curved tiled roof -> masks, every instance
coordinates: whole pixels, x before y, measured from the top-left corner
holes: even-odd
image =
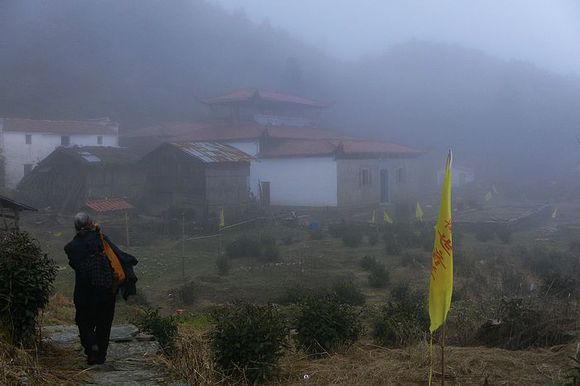
[[[210,98],[201,99],[202,103],[213,105],[239,103],[253,101],[263,101],[272,103],[291,104],[304,107],[317,108],[327,107],[331,104],[312,99],[274,91],[255,88],[242,88],[221,96]]]

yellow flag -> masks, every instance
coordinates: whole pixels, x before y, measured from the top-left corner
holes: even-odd
[[[485,195],[484,197],[486,202],[491,200],[493,197],[493,196],[491,191],[488,191]]]
[[[418,201],[416,204],[415,213],[416,219],[420,220],[419,221],[423,222],[423,211]]]
[[[553,212],[551,217],[554,219],[557,218],[558,214],[558,208],[555,208]]]
[[[376,210],[373,210],[371,222],[373,224],[377,223],[376,222]]]
[[[219,229],[223,228],[225,225],[224,209],[222,206],[221,210],[220,215]]]
[[[388,211],[384,211],[384,213],[383,220],[384,224],[393,224],[393,221],[387,212]]]
[[[446,161],[445,170],[445,174],[442,186],[439,216],[436,224],[434,248],[433,247],[429,299],[430,331],[433,332],[439,328],[445,321],[450,307],[453,287],[453,256],[452,233],[451,202],[451,172],[452,155],[450,150]]]

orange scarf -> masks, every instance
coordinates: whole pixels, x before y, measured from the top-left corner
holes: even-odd
[[[118,257],[109,244],[104,238],[103,234],[101,232],[98,226],[96,228],[101,240],[103,246],[103,250],[111,265],[114,275],[115,284],[119,285],[123,284],[126,278],[125,273]]]

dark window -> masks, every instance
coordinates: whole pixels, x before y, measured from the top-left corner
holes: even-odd
[[[101,136],[97,136],[97,143],[98,145],[102,145],[103,143],[103,137]]]
[[[25,137],[25,143],[27,144],[31,144],[32,142],[32,135],[28,134],[26,134]]]
[[[69,146],[70,144],[70,137],[68,136],[61,136],[61,146]]]
[[[398,168],[397,171],[397,183],[401,184],[406,183],[406,176],[405,169],[403,168]]]
[[[24,164],[24,175],[26,175],[31,172],[32,168],[33,165],[31,164]]]
[[[362,168],[361,170],[360,168],[360,185],[363,186],[370,186],[371,184],[371,174],[370,169],[366,168]]]

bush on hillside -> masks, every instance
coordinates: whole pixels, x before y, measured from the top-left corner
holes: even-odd
[[[25,232],[7,232],[0,234],[0,311],[0,332],[4,331],[11,342],[18,345],[29,346],[34,342],[38,315],[40,310],[48,304],[53,282],[56,276],[56,265],[41,249],[39,245]]]
[[[363,269],[368,271],[369,270],[377,264],[378,264],[377,259],[374,257],[369,256],[367,255],[360,259],[359,264]]]
[[[176,338],[178,331],[178,322],[174,316],[168,316],[164,317],[159,314],[159,309],[154,309],[150,308],[145,310],[142,316],[136,323],[141,330],[154,336],[165,353],[169,354],[173,353]]]
[[[532,299],[502,299],[494,318],[484,323],[478,330],[476,336],[476,343],[491,347],[497,347],[512,350],[526,349],[532,347],[549,347],[568,343],[576,337],[572,332],[576,321],[566,312],[560,315],[552,310],[548,304],[535,304]]]
[[[258,257],[261,255],[261,243],[258,238],[247,235],[244,235],[239,237],[233,241],[227,244],[226,249],[226,253],[228,257],[233,258]]]
[[[257,305],[240,302],[222,308],[212,313],[212,317],[215,321],[215,327],[210,336],[211,345],[213,349],[216,365],[227,375],[236,377],[245,382],[255,383],[267,380],[277,369],[279,360],[287,346],[287,340],[288,328],[285,321],[279,312],[271,305]]]
[[[355,306],[360,306],[365,304],[366,298],[359,287],[355,285],[352,281],[339,281],[332,286],[330,293],[336,296],[337,299],[340,303]]]
[[[192,305],[195,301],[197,297],[197,285],[192,281],[182,285],[175,291],[177,295],[178,300],[181,305]]]
[[[475,237],[478,241],[483,242],[488,242],[492,240],[495,234],[493,229],[485,224],[482,224],[475,229]]]
[[[393,347],[410,345],[420,340],[428,328],[429,318],[425,306],[424,296],[412,290],[406,285],[401,285],[392,290],[391,299],[386,305],[382,307],[379,313],[373,322],[373,338],[376,343],[383,346]]]
[[[240,258],[255,257],[267,262],[275,261],[279,259],[280,253],[276,240],[276,239],[268,235],[262,235],[261,237],[257,237],[249,235],[243,235],[231,242],[226,247],[226,255],[230,258]]]
[[[216,261],[216,266],[219,276],[223,276],[228,274],[230,269],[230,264],[229,260],[227,256],[219,256]]]
[[[390,231],[386,231],[383,236],[383,240],[385,245],[385,249],[386,255],[399,255],[402,251],[402,249],[397,237],[395,233]]]
[[[346,247],[354,248],[360,246],[362,242],[363,236],[363,232],[356,227],[352,226],[345,229],[342,235],[342,239],[343,243]]]
[[[299,315],[296,322],[296,341],[299,347],[309,354],[318,356],[327,353],[336,351],[343,347],[348,347],[358,340],[363,331],[359,313],[351,306],[340,302],[336,296],[330,295],[322,296],[310,296],[304,299],[299,305],[300,309]]]
[[[512,236],[512,230],[506,225],[500,225],[502,226],[498,226],[495,230],[495,233],[499,240],[504,244],[508,244],[511,242]]]
[[[381,263],[376,263],[370,270],[368,278],[369,285],[374,288],[384,288],[388,285],[390,278],[389,272],[386,269],[385,265]]]
[[[379,240],[379,236],[378,232],[371,232],[368,236],[369,245],[374,246],[378,244]]]

